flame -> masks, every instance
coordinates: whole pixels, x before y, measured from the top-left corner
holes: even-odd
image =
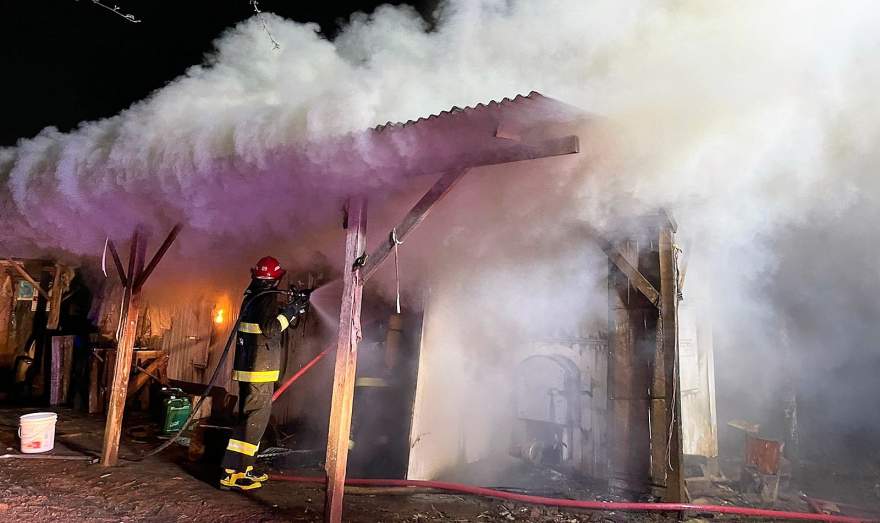
[[[220,325],[218,324],[223,324],[225,319],[225,312],[223,308],[217,308],[213,318],[214,323]]]

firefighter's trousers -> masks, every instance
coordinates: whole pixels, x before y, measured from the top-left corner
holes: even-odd
[[[228,444],[222,463],[223,469],[232,469],[238,471],[245,471],[247,467],[253,465],[260,441],[268,425],[271,413],[274,382],[248,382],[240,381],[239,386],[239,421],[233,432]]]

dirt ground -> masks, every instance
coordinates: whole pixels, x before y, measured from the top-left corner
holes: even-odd
[[[122,459],[120,466],[108,468],[86,461],[74,461],[10,458],[0,459],[0,521],[34,522],[53,521],[100,522],[256,522],[321,521],[323,494],[322,488],[272,480],[261,489],[245,494],[216,489],[216,470],[188,462],[185,447],[175,446],[158,456],[135,462]],[[530,521],[552,523],[597,521],[610,522],[625,521],[648,522],[673,521],[671,517],[663,515],[562,510],[460,495],[428,493],[409,494],[364,492],[360,490],[345,497],[345,522],[487,522]],[[97,457],[102,444],[103,420],[62,408],[56,431],[56,448],[50,455],[85,455]],[[18,416],[37,409],[0,409],[0,442],[6,454],[19,454],[16,433]],[[122,457],[136,457],[154,446],[156,442],[140,443],[126,435],[120,453]],[[722,489],[702,502],[742,504],[750,501],[733,492]],[[273,472],[317,476],[320,471],[277,470]],[[807,509],[800,500],[789,497],[786,508]]]
[[[102,522],[262,522],[321,521],[324,494],[321,488],[271,480],[261,489],[248,493],[222,491],[216,488],[214,471],[189,463],[184,447],[173,446],[158,456],[137,462],[121,460],[118,467],[107,468],[84,461],[66,461],[35,459],[0,459],[0,521],[36,522],[51,521]],[[567,511],[454,495],[422,494],[347,495],[345,502],[345,520],[353,522],[415,522],[438,521],[462,522],[541,521],[547,522],[632,521],[613,514]],[[102,420],[62,408],[56,430],[56,446],[51,455],[99,455],[103,428]],[[0,409],[0,442],[6,454],[19,454],[16,432],[19,415],[38,409]],[[123,457],[134,457],[152,447],[125,438],[119,454]],[[661,521],[653,516],[641,521]]]

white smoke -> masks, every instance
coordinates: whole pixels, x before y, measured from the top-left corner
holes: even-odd
[[[350,191],[388,187],[393,180],[365,179],[343,162],[319,176],[306,160],[290,165],[284,151],[371,126],[536,90],[603,116],[615,128],[615,154],[588,170],[572,170],[534,208],[554,210],[523,225],[523,238],[539,238],[558,225],[587,219],[608,229],[616,219],[665,206],[675,214],[692,261],[685,292],[713,303],[724,371],[718,378],[731,391],[762,390],[744,381],[758,369],[767,369],[768,382],[785,371],[777,357],[783,333],[812,360],[802,363],[806,378],[821,379],[824,369],[862,359],[876,367],[879,273],[875,267],[878,184],[876,173],[880,124],[880,70],[876,58],[880,43],[880,9],[871,1],[824,2],[816,1],[664,2],[459,0],[442,4],[433,31],[410,8],[382,7],[370,15],[355,15],[333,43],[320,37],[315,27],[264,15],[282,50],[276,52],[257,19],[246,21],[220,37],[209,60],[114,118],[84,124],[68,135],[50,128],[0,153],[0,207],[6,228],[0,246],[10,254],[97,255],[105,237],[123,238],[140,222],[159,232],[176,220],[186,223],[187,235],[173,255],[202,261],[207,268],[248,261],[268,246],[303,244],[330,245],[328,224],[336,219],[339,199]],[[305,157],[324,166],[338,151],[311,150]],[[857,403],[843,419],[861,416]],[[594,284],[588,277],[578,292]]]

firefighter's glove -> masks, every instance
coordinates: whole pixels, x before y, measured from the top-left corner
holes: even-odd
[[[308,307],[308,302],[303,303],[296,301],[287,305],[281,309],[280,313],[286,317],[287,317],[290,322],[293,322],[296,318],[300,317],[305,314]]]

